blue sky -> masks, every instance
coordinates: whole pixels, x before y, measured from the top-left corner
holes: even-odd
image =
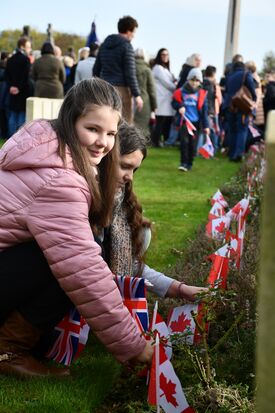
[[[203,68],[210,63],[218,67],[218,75],[222,75],[227,17],[229,0],[115,0],[111,1],[101,0],[80,0],[72,2],[61,0],[48,0],[42,3],[36,0],[15,0],[9,1],[1,1],[0,18],[0,29],[13,29],[28,25],[42,31],[46,31],[47,23],[52,23],[54,30],[77,34],[86,36],[89,32],[92,20],[96,15],[97,33],[101,41],[109,34],[117,32],[117,20],[124,15],[129,14],[138,19],[139,27],[133,43],[133,47],[143,47],[149,55],[155,55],[159,48],[165,47],[170,51],[171,70],[177,77],[182,64],[190,54],[197,52],[201,54],[203,59]],[[275,53],[275,9],[273,0],[241,0],[241,14],[239,44],[239,52],[244,55],[245,60],[254,60],[261,70],[264,54],[272,49]]]

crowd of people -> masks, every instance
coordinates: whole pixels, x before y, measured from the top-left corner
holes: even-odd
[[[192,301],[204,288],[186,285],[146,266],[143,259],[150,237],[150,222],[144,218],[141,207],[132,188],[133,173],[140,167],[145,156],[148,136],[152,146],[172,145],[180,141],[180,170],[186,172],[191,170],[201,136],[209,135],[216,150],[227,149],[231,161],[240,161],[245,150],[249,123],[260,119],[261,88],[253,62],[244,64],[241,55],[234,56],[221,88],[215,78],[216,68],[210,65],[202,72],[200,54],[195,54],[187,59],[177,80],[170,71],[168,50],[161,47],[152,63],[147,65],[143,49],[133,50],[131,43],[138,25],[134,18],[127,16],[118,21],[118,34],[109,35],[100,46],[93,44],[80,50],[78,63],[74,63],[72,56],[58,57],[60,50],[48,41],[42,45],[41,56],[32,63],[30,59],[31,43],[27,37],[19,38],[17,51],[6,60],[2,71],[1,136],[8,138],[0,153],[0,182],[1,188],[0,215],[0,373],[20,376],[66,376],[70,372],[40,362],[31,353],[39,340],[57,324],[74,305],[108,350],[120,361],[151,362],[153,351],[151,343],[141,336],[134,321],[123,304],[112,274],[144,277],[151,282],[153,292],[162,297],[175,297]],[[51,120],[39,119],[25,125],[26,98],[32,96],[64,99],[57,119]],[[251,114],[247,115],[232,107],[231,99],[243,83],[247,86],[255,103]],[[272,89],[267,86],[265,97],[272,95]],[[7,126],[2,120],[7,115]]]
[[[230,160],[240,162],[252,137],[249,125],[258,130],[260,136],[264,137],[264,126],[268,111],[275,107],[274,87],[275,71],[266,74],[265,79],[260,79],[254,61],[245,62],[242,56],[238,54],[227,65],[220,81],[216,78],[216,68],[212,65],[207,65],[203,70],[201,54],[195,53],[187,58],[177,79],[170,69],[169,51],[165,48],[159,48],[156,57],[147,62],[145,50],[141,48],[134,50],[131,43],[138,27],[138,22],[130,16],[125,16],[118,21],[118,33],[109,35],[101,45],[94,42],[79,50],[77,60],[73,51],[69,49],[62,57],[62,52],[58,46],[46,41],[41,47],[40,53],[31,53],[31,40],[25,36],[18,40],[17,48],[13,54],[1,53],[0,82],[0,129],[2,138],[9,138],[25,121],[26,99],[30,96],[53,98],[62,98],[73,85],[84,79],[88,79],[94,76],[102,78],[116,87],[122,97],[124,118],[142,129],[145,134],[150,137],[152,146],[159,147],[179,144],[181,151],[180,171],[189,171],[192,166],[191,152],[195,157],[198,150],[205,140],[205,135],[209,134],[216,153],[219,150],[228,154]],[[243,84],[247,87],[255,106],[250,114],[245,114],[232,105],[232,98]],[[200,89],[208,91],[203,108],[198,107]],[[186,125],[189,119],[194,124],[192,141]],[[175,93],[178,98],[181,92],[182,102],[175,103]]]

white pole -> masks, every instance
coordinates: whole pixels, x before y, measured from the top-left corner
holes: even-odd
[[[227,24],[226,40],[225,45],[224,62],[224,66],[232,61],[232,57],[238,52],[239,25],[240,23],[240,12],[241,0],[229,0],[229,4]]]

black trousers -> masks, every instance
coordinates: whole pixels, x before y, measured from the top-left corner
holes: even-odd
[[[170,129],[173,118],[172,116],[156,116],[156,124],[152,134],[152,142],[153,146],[158,147],[160,146],[160,142],[161,134],[162,136],[163,134],[165,142],[169,137]]]
[[[193,136],[189,134],[185,124],[183,124],[179,131],[180,143],[180,161],[181,165],[186,165],[191,167],[192,166],[194,157],[196,153],[197,140],[197,136],[194,132],[194,136]],[[194,125],[197,129],[198,131],[198,126],[199,125],[195,124]]]
[[[15,310],[19,311],[25,319],[38,328],[46,332],[51,329],[60,321],[73,305],[67,296],[61,288],[53,275],[45,258],[37,243],[31,242],[23,243],[0,252],[0,324],[2,324],[7,317],[9,313]]]

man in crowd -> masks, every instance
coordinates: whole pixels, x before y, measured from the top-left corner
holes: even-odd
[[[122,98],[123,106],[123,115],[128,122],[133,122],[132,96],[134,98],[136,107],[139,112],[143,108],[143,101],[140,92],[136,75],[136,66],[133,47],[130,42],[134,37],[138,24],[136,20],[130,16],[123,16],[118,22],[118,34],[113,34],[108,36],[100,47],[93,69],[93,75],[101,78],[107,81],[117,88]]]
[[[22,37],[18,40],[16,52],[12,57],[8,59],[6,69],[5,80],[7,81],[9,94],[9,99],[8,110],[9,108],[8,122],[9,136],[13,135],[25,121],[26,99],[33,94],[33,87],[30,78],[30,68],[31,64],[29,58],[31,50],[31,43],[28,37]]]

